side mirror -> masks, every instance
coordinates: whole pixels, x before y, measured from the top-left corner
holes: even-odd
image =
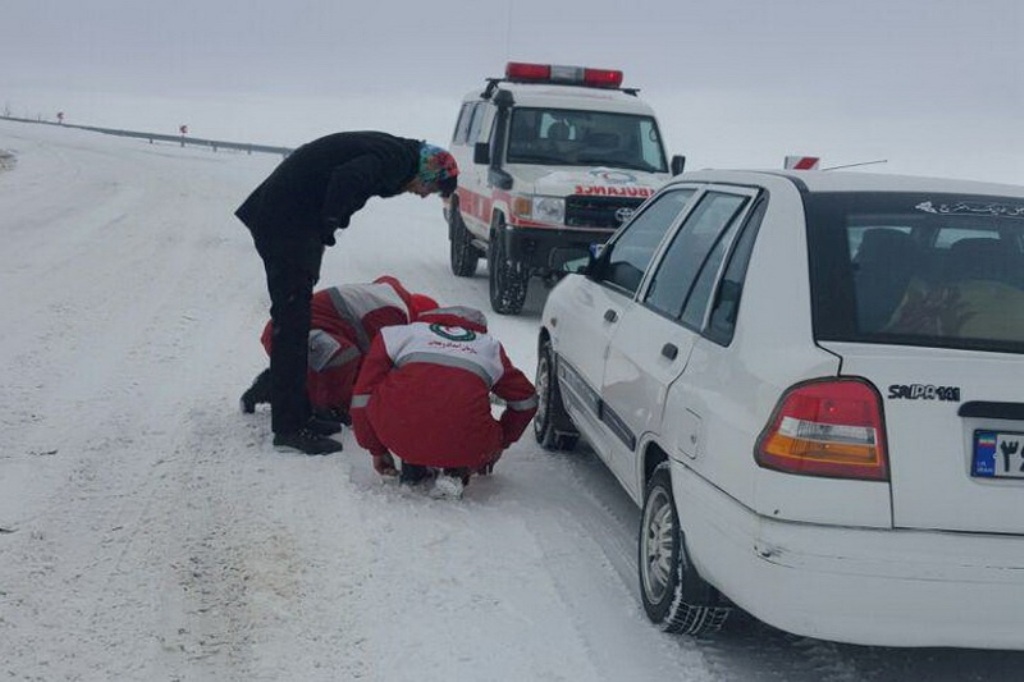
[[[474,143],[473,161],[475,164],[486,165],[490,163],[490,158],[489,143],[483,142]]]
[[[603,242],[594,242],[589,244],[586,265],[581,271],[587,277],[595,281],[599,279],[603,263],[602,256],[605,253],[607,244]]]
[[[684,172],[686,157],[679,155],[674,155],[671,159],[670,166],[671,172],[673,176],[678,175]]]

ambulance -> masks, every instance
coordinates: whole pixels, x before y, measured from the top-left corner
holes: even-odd
[[[681,155],[668,159],[654,110],[638,96],[637,89],[622,87],[623,74],[620,70],[515,62],[508,62],[504,77],[486,78],[486,86],[463,97],[450,148],[460,167],[459,188],[443,208],[449,229],[451,270],[458,278],[475,276],[480,258],[487,259],[491,308],[499,314],[518,314],[523,307],[530,279],[537,276],[550,284],[557,280],[564,262],[587,254],[592,245],[602,243],[649,197],[672,176],[682,172],[685,160]]]

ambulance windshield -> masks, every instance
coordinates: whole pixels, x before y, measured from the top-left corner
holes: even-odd
[[[649,172],[667,172],[666,159],[657,125],[652,117],[627,114],[561,109],[531,108],[518,108],[512,112],[509,128],[509,139],[506,159],[510,163],[621,168]]]

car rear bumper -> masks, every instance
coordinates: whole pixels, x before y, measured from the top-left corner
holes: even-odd
[[[857,644],[891,646],[943,646],[1024,650],[1024,537],[931,531],[870,529],[783,522],[759,515],[694,474],[687,466],[673,462],[673,487],[689,550],[700,573],[739,606],[766,623],[799,635]]]

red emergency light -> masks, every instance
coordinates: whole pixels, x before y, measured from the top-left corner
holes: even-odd
[[[506,66],[506,79],[513,82],[554,83],[581,85],[590,87],[613,88],[620,88],[623,78],[622,70],[596,69],[584,67],[514,62],[508,62]]]

